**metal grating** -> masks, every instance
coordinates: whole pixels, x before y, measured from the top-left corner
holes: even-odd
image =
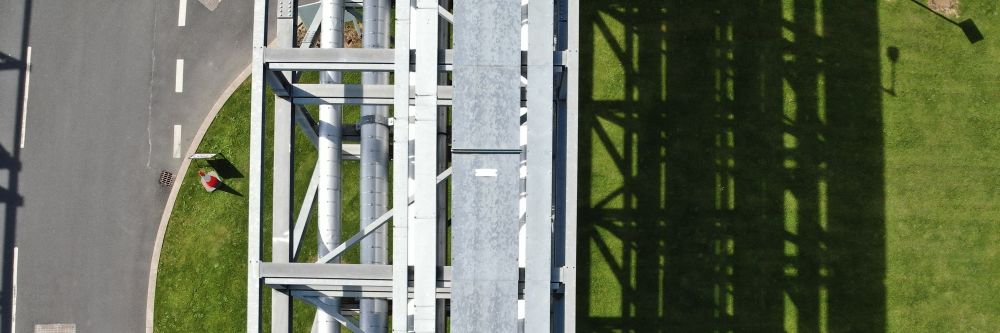
[[[175,175],[172,173],[168,171],[161,171],[161,173],[159,177],[159,182],[160,186],[167,187],[167,188],[172,187],[175,179]]]
[[[75,324],[39,324],[34,326],[34,333],[76,333],[76,328]]]

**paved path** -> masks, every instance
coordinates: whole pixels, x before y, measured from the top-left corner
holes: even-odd
[[[48,0],[0,0],[0,119],[0,218],[3,222],[3,324],[6,331],[13,308],[13,246],[17,246],[16,332],[32,332],[34,324],[75,323],[79,332],[143,332],[147,278],[153,241],[168,191],[156,183],[161,170],[175,172],[181,161],[174,153],[176,144],[185,152],[198,126],[229,82],[248,64],[252,9],[247,1],[209,1],[187,0],[185,18],[178,16],[184,0],[80,1]],[[22,101],[28,76],[23,70],[29,45],[32,53],[26,123]],[[179,59],[183,59],[183,75],[176,75]],[[181,125],[179,140],[175,140],[175,125]]]

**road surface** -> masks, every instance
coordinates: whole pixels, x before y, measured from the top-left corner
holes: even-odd
[[[182,159],[174,157],[177,143],[185,153],[196,130],[225,87],[249,64],[252,6],[246,1],[192,0],[73,1],[57,0],[0,0],[0,217],[3,226],[2,323],[5,332],[16,310],[16,332],[32,332],[35,324],[74,323],[79,332],[144,332],[147,277],[156,230],[169,190],[158,185],[158,177],[164,169],[175,173]],[[183,59],[183,75],[177,75],[178,59]],[[180,137],[175,140],[175,125],[181,125]],[[15,245],[19,251],[15,268],[13,250]],[[26,70],[30,47],[30,72]]]

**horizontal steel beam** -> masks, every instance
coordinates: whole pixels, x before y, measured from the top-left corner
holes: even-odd
[[[265,61],[270,71],[312,71],[329,70],[352,71],[394,71],[394,49],[386,49],[344,48],[332,49],[308,48],[270,48],[265,50]],[[439,50],[439,70],[450,70],[453,63],[454,54],[453,50]],[[569,56],[567,51],[554,51],[553,56],[553,65],[564,67]],[[527,64],[527,51],[521,51],[521,58],[522,67]],[[415,58],[411,51],[411,62]]]
[[[355,284],[356,281],[344,280],[304,279],[265,279],[266,285],[273,288],[287,292],[302,291],[307,291],[327,293],[356,293],[360,294],[379,293],[391,294],[392,287],[384,284],[380,285],[373,285]],[[443,285],[439,282],[435,289],[437,293],[448,295],[451,291],[451,285]],[[412,291],[412,283],[408,287],[408,291]],[[388,296],[379,296],[382,297],[390,297]]]
[[[380,280],[390,281],[392,277],[392,265],[365,264],[319,263],[261,263],[259,267],[260,278],[275,279],[287,278],[292,279],[341,280]],[[439,266],[437,274],[440,283],[450,284],[452,276],[452,266]],[[524,269],[520,268],[518,276],[521,282],[524,278]],[[562,277],[555,273],[552,279],[557,280]]]
[[[360,292],[354,291],[338,291],[316,290],[291,290],[288,292],[294,296],[299,295],[307,296],[326,297],[359,298],[380,298],[393,299],[391,292],[371,291]],[[450,291],[440,287],[436,292],[436,298],[441,299],[450,299]],[[413,298],[412,288],[408,289],[408,297]]]
[[[296,99],[301,98],[339,98],[372,99],[393,99],[394,85],[370,85],[348,84],[294,84],[292,87],[291,97]],[[453,87],[449,86],[438,86],[439,99],[450,100],[453,94]],[[410,88],[410,99],[415,98],[414,88]]]
[[[277,62],[268,64],[268,69],[272,71],[352,71],[357,72],[361,71],[382,72],[391,72],[395,66],[391,64],[355,63],[314,63],[304,62],[300,63],[290,62]]]
[[[392,290],[391,265],[351,264],[286,263],[285,263],[261,263],[260,268],[260,275],[265,285],[271,288],[297,296],[357,297],[374,298],[392,298]],[[452,277],[452,266],[438,267],[436,289],[436,298],[447,299],[451,297]],[[523,296],[524,282],[524,268],[519,270],[518,297]],[[554,282],[550,285],[554,293],[563,292],[563,283]],[[411,273],[408,283],[408,294],[412,296],[413,281]]]
[[[375,105],[394,105],[394,85],[367,85],[345,84],[293,84],[291,90],[291,96],[293,104],[352,104]],[[454,89],[450,86],[438,86],[438,105],[450,105]],[[412,87],[409,95],[412,101],[415,97],[415,93]]]
[[[264,278],[264,284],[271,288],[292,294],[316,296],[339,297],[391,298],[392,298],[392,279],[339,279],[317,278]],[[451,297],[451,281],[439,279],[435,287],[436,298],[446,299]],[[408,294],[412,296],[413,290],[413,280],[407,282]],[[443,271],[439,269],[439,275]]]
[[[392,298],[392,287],[388,285],[360,285],[357,280],[325,279],[296,279],[274,278],[264,280],[264,284],[269,287],[286,293],[313,296],[362,298]],[[444,299],[450,299],[452,293],[451,282],[444,285],[439,284],[435,289],[435,298]],[[565,289],[563,283],[551,283],[551,289],[554,294],[562,294]],[[518,297],[522,298],[524,294],[524,282],[518,282]],[[412,298],[413,294],[412,279],[407,288],[408,297]]]
[[[310,48],[303,49],[295,48],[269,48],[264,51],[264,63],[351,63],[364,64],[368,63],[373,64],[394,64],[393,49],[347,48],[334,48],[330,49]]]
[[[312,278],[319,277],[333,279],[358,279],[381,280],[391,280],[392,273],[390,265],[354,264],[326,264],[304,263],[261,263],[259,270],[261,278]]]

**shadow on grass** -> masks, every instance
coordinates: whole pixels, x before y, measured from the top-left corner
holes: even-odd
[[[582,1],[581,16],[580,221],[578,326],[581,332],[842,332],[884,332],[886,328],[884,166],[879,34],[877,0],[840,1],[766,0],[641,1]]]
[[[244,176],[227,158],[223,157],[222,158],[212,159],[206,161],[205,163],[218,172],[220,177],[224,179],[231,179],[244,178]]]
[[[942,19],[961,29],[964,34],[971,44],[974,44],[986,38],[972,19],[967,19],[960,22],[957,22],[949,17],[938,12],[931,8],[927,5],[916,0],[912,0],[910,1]]]
[[[216,190],[242,197],[244,196],[239,192],[234,189],[223,182],[220,185]]]

